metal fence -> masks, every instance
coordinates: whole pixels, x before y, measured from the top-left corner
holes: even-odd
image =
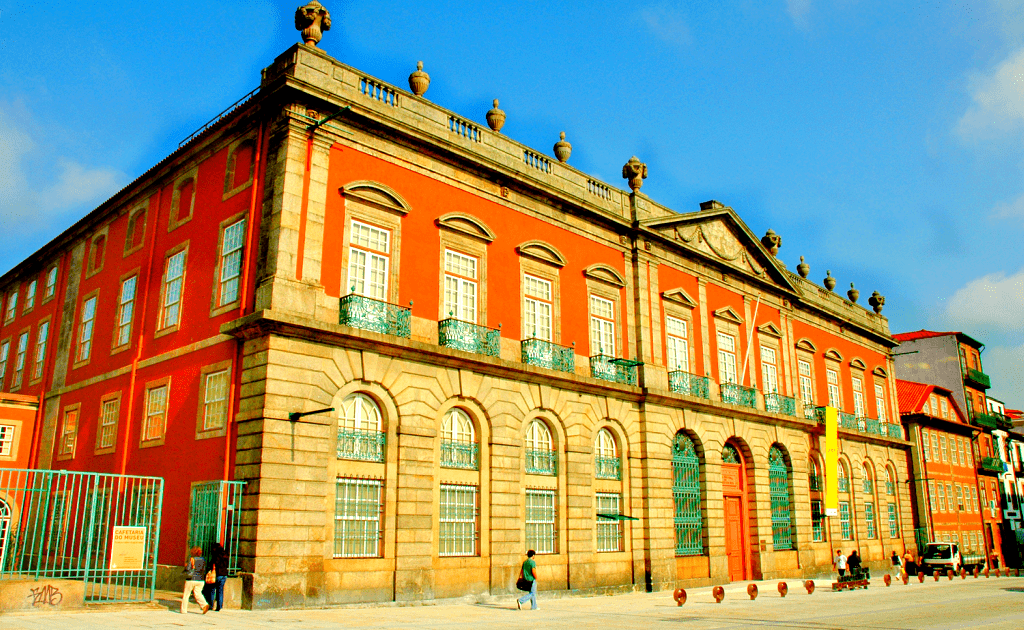
[[[152,601],[154,593],[163,489],[162,478],[48,470],[0,469],[0,567],[0,580],[66,579],[84,581],[86,602],[119,602]],[[112,552],[113,538],[125,527],[142,528],[141,568],[126,570],[123,560]]]
[[[204,557],[211,558],[214,543],[220,543],[226,550],[228,557],[228,576],[235,576],[240,570],[238,555],[242,493],[245,485],[244,481],[210,481],[193,483],[191,493],[188,532],[188,549],[197,546],[202,548]]]

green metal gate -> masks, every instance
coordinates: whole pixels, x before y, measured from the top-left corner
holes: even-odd
[[[227,552],[229,561],[228,575],[233,576],[239,572],[238,549],[242,493],[245,485],[244,481],[211,481],[194,483],[192,487],[190,505],[188,533],[188,548],[198,546],[202,548],[204,557],[210,558],[213,544],[219,542]]]
[[[68,579],[85,581],[85,602],[122,602],[151,601],[154,594],[159,530],[163,493],[162,478],[50,470],[0,469],[0,580]],[[144,527],[144,548],[142,570],[125,570],[112,567],[111,543],[115,527]]]
[[[703,517],[701,507],[699,460],[692,440],[684,434],[677,433],[673,442],[672,460],[673,474],[673,495],[675,507],[675,552],[677,556],[698,555],[703,553],[702,523]]]

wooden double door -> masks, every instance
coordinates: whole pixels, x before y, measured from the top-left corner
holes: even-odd
[[[725,543],[729,569],[729,577],[731,581],[742,581],[750,578],[750,563],[746,482],[743,464],[724,463],[723,468],[723,483]]]

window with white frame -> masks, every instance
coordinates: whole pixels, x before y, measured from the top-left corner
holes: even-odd
[[[0,346],[0,389],[2,389],[7,367],[10,348],[10,341],[4,341]]]
[[[941,460],[943,463],[948,462],[948,449],[946,436],[944,434],[940,434],[941,450]]]
[[[474,257],[450,250],[445,250],[445,264],[444,291],[445,301],[444,310],[447,315],[461,321],[476,323],[477,319],[478,271],[478,260]]]
[[[49,321],[45,321],[40,324],[37,330],[37,342],[35,348],[35,353],[32,379],[38,379],[42,377],[47,347],[49,327]]]
[[[806,405],[814,405],[814,393],[810,361],[798,360],[798,368],[800,389],[802,401]]]
[[[383,462],[385,458],[385,445],[382,433],[382,417],[378,406],[370,397],[362,393],[353,393],[346,397],[341,404],[337,440],[337,458],[344,459]]]
[[[778,386],[777,363],[776,352],[773,348],[761,346],[760,350],[762,370],[762,383],[764,393],[778,393]]]
[[[10,456],[13,451],[15,428],[13,425],[8,425],[0,424],[0,456]]]
[[[928,485],[930,509],[934,513],[937,509],[937,492],[935,486],[934,480],[929,480],[927,485]]]
[[[868,539],[873,539],[877,537],[877,531],[875,519],[874,504],[873,502],[865,502],[864,506],[865,510],[866,534]]]
[[[949,405],[947,399],[943,398],[940,399],[941,413],[942,417],[948,419],[949,417]]]
[[[205,374],[204,393],[203,421],[202,425],[204,431],[221,429],[225,427],[228,410],[229,370],[225,369]]]
[[[882,384],[876,383],[874,385],[874,389],[876,401],[876,408],[878,420],[886,423],[887,419],[885,397],[884,392],[884,388]]]
[[[7,309],[5,315],[5,321],[9,321],[13,320],[16,314],[18,298],[19,293],[16,289],[8,295]]]
[[[964,511],[964,504],[963,491],[961,485],[957,484],[955,487],[956,496],[957,500],[957,511]]]
[[[83,302],[81,318],[79,328],[77,356],[77,361],[84,361],[90,359],[97,301],[96,297],[90,297]]]
[[[958,446],[960,465],[965,466],[966,464],[966,448],[964,440],[958,438]]]
[[[827,368],[826,373],[827,387],[828,391],[829,405],[837,409],[841,409],[841,399],[839,383],[839,372],[835,369]]]
[[[841,538],[844,540],[852,540],[852,528],[850,506],[848,501],[839,501],[839,510],[841,530]]]
[[[440,517],[439,556],[476,556],[477,525],[478,507],[477,508],[478,490],[476,486],[440,484]]]
[[[349,396],[343,401],[340,423],[340,428],[344,430],[373,431],[381,431],[381,416],[376,404],[366,395],[357,393]]]
[[[75,445],[77,433],[79,412],[77,407],[65,411],[62,425],[59,451],[60,455],[69,456],[74,454]]]
[[[28,339],[29,335],[27,331],[19,336],[15,359],[14,372],[11,386],[12,390],[21,386],[25,367]]]
[[[182,298],[183,280],[185,272],[186,251],[181,251],[167,258],[164,277],[164,297],[160,329],[176,326],[179,321],[180,309]]]
[[[677,371],[689,372],[688,330],[687,321],[667,315],[665,319],[666,341],[666,364],[670,371]]]
[[[938,434],[932,433],[932,461],[938,462],[940,460],[939,443]]]
[[[143,426],[142,437],[143,441],[162,439],[164,433],[168,396],[168,385],[158,385],[147,390],[146,401],[146,413],[143,419]]]
[[[866,413],[865,397],[863,391],[863,379],[859,376],[852,376],[852,387],[854,403],[854,414],[858,417],[865,417]]]
[[[48,271],[46,277],[46,282],[44,290],[44,298],[49,298],[54,296],[56,291],[56,286],[58,275],[58,267],[55,263]]]
[[[441,442],[441,466],[446,467],[474,469],[478,469],[478,454],[473,423],[466,412],[458,408],[454,408],[445,415],[442,423]]]
[[[355,294],[383,301],[387,301],[388,291],[388,276],[390,265],[390,231],[358,221],[352,220],[350,227],[349,259],[348,280],[345,289],[350,290]]]
[[[615,323],[614,302],[591,294],[590,298],[591,348],[591,355],[600,355],[615,356]]]
[[[607,518],[613,516],[618,517],[621,513],[621,495],[617,493],[596,493],[596,514],[597,552],[617,552],[622,551],[622,521],[617,518]],[[599,515],[607,515],[605,518]]]
[[[119,408],[120,400],[116,398],[103,401],[101,405],[98,445],[100,449],[112,448],[114,445],[119,414]]]
[[[33,280],[27,285],[26,296],[23,308],[23,312],[26,312],[34,307],[37,288],[37,280]]]
[[[926,430],[921,432],[922,440],[922,450],[924,457],[925,461],[931,461],[930,443],[929,434]]]
[[[523,334],[524,338],[534,338],[546,341],[552,341],[552,321],[553,313],[552,282],[528,274],[524,274],[523,280],[524,298],[524,311]]]
[[[535,550],[537,554],[555,554],[557,549],[556,504],[556,494],[554,490],[526,489],[526,542],[527,548]]]
[[[220,260],[220,276],[218,284],[218,306],[228,305],[238,300],[245,236],[245,230],[246,220],[243,218],[226,227],[223,232],[222,237]]]
[[[888,525],[890,537],[894,539],[899,537],[899,525],[897,509],[897,505],[891,502],[887,503],[888,519]]]
[[[382,495],[382,484],[381,480],[338,478],[336,485],[335,523],[334,534],[334,558],[381,557],[381,514],[383,510]]]
[[[717,332],[719,375],[722,383],[737,383],[737,364],[735,348],[735,338],[725,333]]]
[[[939,511],[944,512],[946,511],[946,507],[945,498],[946,496],[943,484],[941,482],[937,484],[938,495]]]
[[[595,477],[606,479],[619,479],[621,476],[621,463],[617,454],[616,443],[610,429],[603,428],[598,431],[595,442]]]
[[[115,347],[126,346],[130,342],[136,292],[137,276],[133,276],[122,281],[119,300],[117,329]]]
[[[973,505],[973,511],[978,512],[980,511],[980,507],[978,498],[977,487],[970,487],[971,492]]]

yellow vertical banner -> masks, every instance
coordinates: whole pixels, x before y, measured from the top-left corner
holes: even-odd
[[[831,517],[838,516],[838,410],[828,405],[825,409],[825,469],[824,473],[825,489],[825,515]]]

